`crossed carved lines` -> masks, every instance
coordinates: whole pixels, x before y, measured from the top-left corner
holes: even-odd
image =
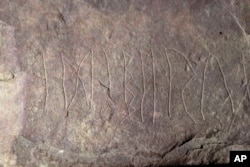
[[[246,89],[244,95],[241,99],[237,107],[235,109],[233,101],[231,94],[231,91],[229,89],[227,84],[225,75],[222,68],[221,64],[217,56],[213,55],[213,59],[214,57],[219,67],[221,74],[223,78],[224,85],[227,92],[228,96],[223,103],[220,108],[220,110],[229,99],[230,101],[230,102],[232,110],[233,116],[228,128],[228,132],[230,132],[232,128],[237,115],[242,104],[245,99],[246,99],[248,93],[249,96],[249,87],[250,83],[248,79],[247,78],[245,66],[244,61],[244,57],[242,53],[241,54],[242,58],[242,62],[244,77],[244,83],[242,84],[248,84],[244,86],[246,86]],[[206,48],[211,55],[211,53],[207,47]]]
[[[193,76],[189,78],[189,79],[184,86],[182,90],[182,100],[184,107],[184,109],[187,114],[196,125],[197,123],[197,122],[192,115],[188,112],[187,107],[185,102],[184,93],[185,90],[191,81],[193,79],[194,75]]]
[[[205,121],[205,118],[203,110],[204,100],[204,96],[205,82],[205,78],[208,64],[210,59],[213,58],[215,59],[219,67],[219,69],[223,79],[224,86],[228,95],[228,99],[230,100],[231,108],[232,108],[232,112],[235,113],[235,110],[233,101],[230,90],[229,90],[225,75],[224,71],[223,70],[220,62],[217,56],[210,54],[212,53],[208,50],[209,51],[209,55],[207,58],[203,72],[202,87],[201,97],[200,106],[200,112],[203,120]],[[182,90],[182,99],[185,111],[195,124],[198,122],[191,116],[191,114],[187,111],[187,107],[185,103],[184,96],[184,91],[187,86],[195,75],[196,75],[195,71],[185,55],[179,51],[175,49],[173,50],[175,51],[183,56],[192,70],[193,72],[193,76],[187,81]],[[207,46],[206,48],[208,49]],[[171,75],[170,73],[169,75]]]
[[[126,52],[124,50],[122,51],[123,57],[123,71],[124,73],[123,78],[124,96],[124,101],[126,106],[131,108],[135,111],[136,109],[131,105],[133,102],[136,96],[135,94],[128,86],[133,80],[134,79],[132,73],[127,70],[127,66],[130,65],[135,55],[131,56]],[[111,75],[110,68],[109,58],[106,50],[102,49],[105,56],[106,63],[107,69],[107,71],[109,86],[107,87],[108,91],[108,95],[111,100],[112,100],[111,93],[110,94],[112,87]],[[127,92],[129,92],[132,96],[132,100],[129,102],[128,103]],[[130,109],[128,109],[128,115],[130,118]],[[128,76],[128,74],[131,79],[129,80],[127,80]]]
[[[171,66],[169,58],[167,52],[167,50],[172,50],[184,57],[184,58],[191,69],[193,73],[193,76],[187,81],[182,90],[182,100],[184,107],[184,109],[187,114],[196,125],[197,122],[188,111],[185,102],[184,96],[184,92],[187,86],[191,81],[196,74],[195,70],[194,69],[191,64],[187,58],[184,54],[177,50],[172,48],[168,49],[165,48],[165,52],[167,57],[167,60],[169,68],[169,95],[168,108],[169,116],[171,116],[170,112],[171,110],[171,84],[172,80],[171,73]],[[218,58],[214,55],[212,55],[209,51],[209,55],[206,61],[205,66],[203,71],[202,88],[201,98],[200,105],[200,112],[203,120],[205,121],[205,118],[203,110],[204,97],[205,79],[207,68],[209,61],[211,58],[215,58],[216,61],[218,65],[223,79],[224,85],[231,103],[232,112],[235,113],[234,110],[234,106],[230,91],[228,87],[225,75],[220,62]]]
[[[232,98],[230,88],[229,90],[228,85],[226,79],[225,74],[222,67],[220,62],[217,56],[211,53],[208,47],[203,43],[202,42],[203,47],[207,50],[210,56],[209,55],[209,59],[214,58],[216,61],[219,67],[219,69],[223,79],[224,86],[228,95],[230,102],[232,110],[232,113],[235,113],[234,103]],[[204,75],[205,73],[205,68],[204,70]]]
[[[235,111],[233,100],[231,95],[231,91],[229,90],[225,75],[224,71],[223,70],[220,62],[218,58],[217,57],[217,56],[211,54],[210,50],[209,52],[209,57],[207,58],[203,73],[202,91],[201,98],[200,111],[202,115],[203,119],[204,120],[205,120],[204,113],[203,114],[204,97],[204,93],[205,81],[205,77],[207,69],[208,63],[211,58],[214,58],[215,59],[217,63],[221,74],[223,79],[223,83],[225,88],[228,95],[228,100],[229,98],[232,110],[232,113],[235,113],[234,109]],[[224,105],[225,101],[223,104]],[[227,99],[226,100],[227,102]]]
[[[228,12],[235,22],[241,31],[245,41],[246,41],[248,47],[250,43],[250,36],[246,33],[245,29],[240,22],[240,20],[235,16],[237,15],[233,14],[229,9]],[[241,51],[242,59],[243,63],[241,64],[243,64],[244,74],[245,75],[244,84],[246,84],[247,85],[249,81],[247,81],[246,72],[244,62],[244,57]],[[248,96],[250,99],[250,95],[249,86],[247,86]]]
[[[236,115],[238,114],[240,107],[245,99],[246,99],[248,92],[248,88],[250,84],[250,82],[247,82],[249,83],[245,86],[247,86],[243,97],[241,99],[235,111],[235,113],[233,113],[233,116],[228,129],[228,132],[230,132],[234,123],[235,119],[236,119]]]
[[[134,56],[131,56],[123,50],[124,68],[124,98],[125,104],[127,107],[131,107],[133,108],[131,109],[135,110],[133,106],[131,104],[133,101],[135,97],[135,94],[130,90],[128,86],[131,82],[132,80],[133,82],[133,77],[131,73],[127,70],[127,66],[131,63]],[[128,105],[127,96],[127,91],[132,95],[132,99],[129,103]],[[127,75],[128,73],[131,78],[128,82],[127,80]],[[128,108],[128,114],[129,118],[131,116],[130,109]],[[128,55],[129,59],[127,60],[126,58]]]
[[[69,113],[69,110],[78,92],[79,81],[82,84],[86,98],[86,92],[84,84],[82,80],[79,75],[80,69],[82,64],[87,56],[84,56],[79,63],[77,68],[72,65],[68,59],[60,53],[61,57],[63,71],[62,74],[62,83],[64,98],[64,109],[67,111],[66,116],[67,117]],[[167,59],[167,62],[169,70],[169,87],[168,110],[168,114],[171,118],[171,108],[172,74],[172,68],[168,53],[168,50],[171,50],[181,55],[185,59],[187,64],[193,72],[193,76],[191,76],[185,84],[181,92],[182,100],[184,107],[185,112],[196,125],[197,121],[193,117],[188,111],[185,101],[184,93],[185,95],[185,90],[192,80],[195,77],[196,73],[193,67],[186,56],[181,52],[176,49],[172,48],[165,48],[165,55]],[[213,58],[215,59],[219,67],[220,72],[222,76],[224,85],[226,90],[228,94],[228,97],[224,103],[229,99],[231,103],[231,106],[234,117],[230,126],[230,129],[234,121],[235,116],[238,111],[239,106],[237,108],[235,112],[233,100],[229,89],[227,83],[226,78],[219,59],[208,50],[209,54],[206,61],[203,73],[201,98],[200,105],[200,112],[204,121],[205,121],[205,117],[203,111],[205,79],[208,64],[210,59]],[[123,50],[124,68],[124,100],[127,105],[132,107],[131,105],[136,96],[135,96],[134,92],[130,90],[128,86],[133,79],[133,75],[127,70],[127,66],[131,63],[134,56],[130,56]],[[72,97],[68,104],[67,94],[65,86],[65,61],[69,64],[75,72],[76,78],[75,90]],[[144,104],[146,90],[145,71],[145,63],[142,54],[142,50],[139,50],[141,65],[142,82],[143,88],[143,93],[141,101],[140,113],[142,122],[144,122],[143,108]],[[154,105],[153,114],[153,123],[155,122],[156,102],[156,88],[155,59],[153,51],[151,49],[153,77],[153,101]],[[45,90],[44,111],[46,111],[48,95],[48,80],[46,63],[46,59],[43,53],[42,55],[43,61],[44,76]],[[91,49],[90,53],[91,59],[91,100],[90,105],[92,108],[93,96],[93,52]],[[107,65],[108,76],[109,84],[109,89],[111,89],[110,67],[109,65],[107,53],[103,50],[105,57]],[[247,80],[246,71],[244,63],[244,56],[242,55],[244,74],[245,80]],[[132,99],[128,105],[127,96],[127,91],[131,93]],[[127,75],[130,75],[131,79],[127,82]],[[249,84],[248,83],[246,91],[249,95],[249,87],[248,89]],[[129,59],[126,58],[126,55],[129,56]],[[109,91],[110,98],[111,96]],[[87,102],[89,104],[88,99]],[[240,102],[240,106],[242,102]],[[147,53],[144,54],[148,55]],[[129,113],[130,116],[130,110]]]
[[[224,86],[226,91],[228,95],[228,96],[223,103],[218,111],[222,110],[221,109],[229,99],[230,101],[232,111],[233,115],[235,113],[235,109],[233,99],[231,93],[232,95],[232,93],[229,88],[227,82],[226,77],[221,64],[217,56],[211,53],[208,47],[203,40],[202,42],[201,40],[201,44],[206,50],[209,54],[209,57],[207,59],[206,65],[207,64],[209,60],[213,58],[214,60],[215,58],[215,60],[218,65],[220,72],[222,76]],[[206,73],[206,68],[204,68],[203,75],[203,85],[202,89],[204,89],[205,77],[204,77]],[[201,100],[201,112],[203,112],[203,106],[202,108],[203,102],[202,97]],[[244,69],[244,65],[243,63],[243,67]],[[203,97],[203,92],[202,95]],[[245,74],[245,71],[244,72]]]
[[[235,16],[237,15],[233,14],[229,9],[228,12],[235,22],[239,28],[242,33],[243,36],[245,41],[246,41],[247,45],[248,47],[250,43],[250,37],[246,32],[244,28],[240,22],[240,20]],[[243,86],[247,85],[246,86],[246,91],[248,95],[249,99],[250,99],[249,82],[250,82],[247,77],[245,65],[245,60],[241,50],[242,62],[244,74]],[[229,130],[230,131],[232,127],[232,123],[233,124],[236,117],[236,115],[238,111],[239,106],[238,106],[234,114],[232,121],[230,125]],[[245,99],[246,93],[245,94],[241,100],[239,104],[240,106],[242,102]]]
[[[244,95],[240,101],[235,111],[235,113],[234,113],[228,129],[228,132],[230,132],[234,123],[234,122],[236,118],[237,113],[238,115],[239,109],[240,107],[245,99],[246,99],[248,93],[248,97],[250,97],[249,90],[250,81],[248,80],[246,72],[245,63],[244,64],[245,60],[244,56],[241,51],[242,60],[242,63],[244,75],[243,86],[246,86],[246,89]]]
[[[231,91],[229,90],[225,75],[225,72],[224,74],[220,61],[219,63],[219,58],[218,60],[217,56],[214,55],[214,57],[216,60],[220,70],[221,74],[223,78],[224,85],[229,97],[230,102],[231,104],[232,112],[235,113],[234,104],[231,94]]]
[[[77,95],[79,82],[80,81],[83,87],[85,95],[86,97],[86,90],[83,82],[79,75],[79,72],[82,64],[86,56],[83,57],[77,69],[70,61],[62,54],[60,54],[61,56],[62,66],[63,70],[62,75],[62,83],[64,98],[64,108],[66,111],[66,117],[68,117],[69,113],[70,106],[71,106],[74,100],[76,95]],[[76,76],[76,80],[75,89],[74,93],[69,103],[68,104],[67,94],[65,86],[65,75],[66,71],[65,66],[65,61],[70,65],[75,72]],[[128,105],[132,107],[131,104],[135,98],[135,94],[126,86],[133,80],[133,78],[132,74],[128,71],[127,72],[126,66],[130,64],[131,63],[134,56],[130,56],[130,57],[129,61],[127,61],[125,56],[125,52],[123,50],[124,58],[124,96],[126,104],[127,104],[127,99],[126,90],[130,92],[131,93],[133,97],[129,104]],[[142,122],[144,122],[143,109],[144,100],[145,96],[146,88],[145,80],[144,61],[142,57],[142,52],[140,49],[141,66],[141,70],[143,81],[143,96],[141,102],[141,118]],[[151,50],[153,70],[153,77],[154,83],[153,87],[154,91],[154,106],[153,123],[154,123],[156,103],[155,98],[156,94],[155,77],[155,59],[153,53],[153,51]],[[45,84],[45,99],[44,110],[46,110],[46,106],[48,94],[47,81],[47,76],[46,61],[44,55],[42,55],[43,57],[43,61]],[[91,89],[92,87],[91,94],[91,100],[90,105],[92,108],[93,94],[93,52],[92,50],[90,51],[91,57]],[[168,60],[170,71],[170,87],[169,96],[170,94],[169,103],[169,114],[170,116],[171,100],[171,67],[169,59]],[[104,51],[107,64],[108,73],[109,81],[110,88],[111,88],[110,69],[106,52]],[[130,81],[127,82],[127,75],[128,73],[131,77]],[[182,53],[177,51],[173,49],[174,50],[182,55],[187,61],[189,63],[187,59]],[[192,69],[193,69],[191,65],[190,67]],[[188,114],[187,110],[186,111]]]
[[[63,71],[62,74],[62,83],[64,99],[64,109],[66,112],[66,117],[68,117],[69,113],[70,106],[71,106],[78,92],[79,81],[80,81],[84,91],[85,97],[87,98],[86,94],[86,90],[84,84],[84,83],[80,77],[79,74],[81,66],[84,60],[87,56],[85,55],[81,60],[77,68],[75,68],[73,64],[61,53],[60,53],[62,64]],[[73,95],[69,103],[68,105],[68,103],[67,94],[65,86],[65,74],[66,70],[65,65],[65,61],[70,65],[75,72],[76,78],[75,90]]]
[[[133,109],[135,111],[136,109],[131,105],[133,102],[136,96],[135,94],[128,86],[134,79],[132,73],[127,70],[127,66],[130,65],[134,57],[134,55],[130,56],[127,52],[123,51],[124,57],[124,62],[125,62],[124,66],[124,70],[126,74],[124,76],[124,84],[125,92],[124,90],[125,95],[125,99],[126,105],[127,105]],[[132,95],[132,99],[128,104],[127,98],[127,91]],[[129,74],[130,78],[130,80],[127,80]],[[126,56],[126,54],[129,58],[127,61]],[[129,117],[131,113],[130,112],[129,110]]]
[[[244,61],[245,62],[244,56],[241,51],[242,61],[243,71],[244,75],[243,86],[246,86],[245,92],[239,103],[237,107],[235,108],[230,89],[229,90],[228,85],[226,79],[225,74],[223,70],[222,66],[217,56],[213,55],[210,51],[207,46],[203,44],[203,45],[207,51],[208,51],[210,55],[207,59],[208,60],[212,58],[214,58],[216,61],[219,67],[219,69],[223,79],[224,86],[228,95],[228,96],[225,100],[221,106],[219,110],[220,111],[221,109],[229,99],[230,101],[231,107],[233,115],[233,116],[228,128],[228,132],[230,132],[232,128],[237,115],[242,104],[245,99],[246,99],[247,95],[250,96],[249,89],[249,87],[250,83],[248,78],[247,78],[245,65]],[[204,68],[204,76],[206,72]],[[235,19],[237,18],[231,14],[234,18]],[[240,26],[239,22],[236,23]]]

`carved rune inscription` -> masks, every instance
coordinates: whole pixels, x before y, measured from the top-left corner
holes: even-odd
[[[88,54],[81,57],[80,61],[77,65],[77,67],[70,62],[67,57],[60,53],[62,68],[62,73],[61,77],[65,116],[68,117],[73,107],[73,102],[77,100],[76,97],[78,93],[79,85],[81,85],[86,98],[86,104],[88,104],[90,112],[91,111],[99,112],[103,116],[103,109],[108,107],[102,107],[96,111],[97,102],[99,97],[94,95],[99,93],[94,82],[98,81],[107,90],[105,95],[110,102],[112,110],[115,114],[121,112],[125,112],[119,107],[124,106],[126,116],[124,119],[134,119],[133,117],[140,117],[141,122],[143,123],[150,118],[153,124],[157,123],[157,119],[161,119],[157,115],[160,113],[166,113],[170,119],[173,115],[173,109],[176,108],[174,101],[174,97],[178,97],[182,103],[184,115],[188,116],[193,123],[196,124],[200,121],[206,121],[206,114],[204,110],[204,105],[206,105],[206,100],[205,91],[207,76],[212,60],[215,60],[222,78],[225,90],[228,96],[231,106],[232,112],[236,113],[232,96],[232,92],[227,83],[227,79],[224,71],[219,59],[208,50],[208,55],[205,62],[203,64],[203,70],[202,75],[198,76],[196,69],[187,56],[179,50],[165,47],[159,53],[152,49],[146,51],[139,49],[137,53],[130,53],[123,50],[120,56],[112,57],[112,51],[103,49],[100,53],[90,50]],[[190,112],[186,99],[186,91],[192,86],[191,84],[195,79],[201,81],[200,88],[200,111]],[[192,76],[185,79],[187,80],[180,88],[176,87],[175,79],[179,77],[175,74],[177,58],[187,68],[182,72]],[[74,72],[75,80],[75,84],[73,93],[70,96],[67,89],[65,86],[65,80],[66,70],[65,63],[71,66]],[[46,73],[48,73],[46,55],[42,54],[44,77],[44,110],[46,113],[47,107],[47,102],[50,96],[48,85],[49,79]],[[158,89],[159,81],[164,79],[168,82],[165,85],[166,94],[164,102],[157,100],[159,96]],[[83,68],[89,68],[89,78],[84,78],[80,76],[81,70],[84,63],[88,59],[90,63],[89,66]],[[98,58],[99,54],[102,54],[104,59],[104,65],[103,74],[94,70],[100,62]],[[165,59],[165,65],[160,67],[158,64],[159,58],[162,54]],[[166,75],[157,75],[157,71],[162,70],[167,71]],[[117,90],[116,86],[118,82],[122,84],[123,89]],[[158,104],[165,103],[167,107],[158,109]],[[196,116],[195,112],[199,112],[202,119]],[[113,99],[116,97],[121,97],[124,99],[122,100]],[[87,90],[85,84],[86,82],[90,83]],[[118,71],[114,73],[114,64]],[[106,80],[107,85],[100,80]],[[241,59],[245,59],[243,55]],[[141,82],[141,87],[138,83]],[[134,65],[134,68],[130,67]],[[179,98],[177,94],[180,94]]]

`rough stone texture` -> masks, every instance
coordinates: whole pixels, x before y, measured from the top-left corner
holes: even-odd
[[[193,165],[198,164],[228,163],[230,150],[250,150],[249,120],[250,114],[250,53],[249,39],[250,27],[250,0],[185,0],[181,1],[167,0],[50,0],[0,0],[0,7],[0,130],[0,166],[43,167],[127,166]]]

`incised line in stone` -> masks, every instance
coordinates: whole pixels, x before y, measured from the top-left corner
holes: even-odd
[[[127,80],[126,71],[126,59],[125,54],[123,49],[123,53],[124,65],[124,100],[126,105],[128,105],[127,102],[126,88],[126,85],[127,81],[126,78]]]
[[[172,82],[172,70],[171,63],[169,59],[168,52],[167,54],[167,50],[165,47],[165,54],[167,59],[167,63],[169,68],[168,72],[169,70],[169,87],[168,102],[168,114],[170,118],[171,116],[171,91],[172,87],[171,89],[172,85],[171,86]]]
[[[179,54],[184,57],[184,58],[190,67],[193,73],[196,75],[196,73],[193,67],[187,57],[180,51],[174,48],[168,48],[168,49],[173,51]]]
[[[93,104],[93,87],[94,89],[93,82],[94,73],[93,68],[93,51],[91,48],[91,101],[90,106],[92,110]]]
[[[186,88],[189,84],[194,76],[193,74],[193,76],[189,78],[189,79],[184,86],[182,90],[182,100],[184,107],[184,109],[187,114],[194,123],[197,124],[197,122],[192,115],[188,112],[187,107],[185,101],[184,92]]]
[[[222,68],[221,64],[218,59],[217,56],[213,55],[210,51],[206,44],[202,43],[203,47],[207,50],[211,57],[211,58],[215,58],[216,61],[219,67],[219,69],[221,73],[223,79],[224,85],[230,100],[232,111],[234,114],[234,107],[233,100],[231,94],[227,85],[226,78]]]
[[[203,77],[202,86],[201,95],[200,108],[200,112],[203,120],[205,121],[205,117],[203,111],[204,96],[205,84],[206,72],[209,60],[210,60],[210,56],[212,55],[209,55],[206,61],[205,66],[203,72]]]
[[[244,74],[244,81],[243,86],[245,86],[245,84],[248,85],[248,81],[246,69],[245,64],[245,58],[241,50],[242,62],[242,63]],[[249,86],[247,86],[248,96],[250,100],[250,95]]]
[[[77,94],[79,81],[80,76],[79,75],[80,69],[83,62],[86,56],[84,56],[81,61],[79,65],[78,66],[76,77],[76,81],[75,90],[74,94],[70,102],[67,107],[67,117],[69,113],[68,114],[69,110],[69,109],[74,99]]]
[[[246,98],[247,94],[247,87],[244,94],[244,95],[240,101],[239,105],[237,107],[235,113],[233,113],[233,117],[231,122],[229,128],[228,132],[230,132],[232,128],[234,122],[236,118],[237,113],[238,114],[240,106],[241,106],[243,102]],[[250,82],[249,84],[249,81],[247,86],[249,86]]]
[[[67,113],[68,115],[67,108],[68,104],[67,103],[67,96],[65,86],[65,64],[63,58],[64,60],[62,53],[60,53],[61,57],[62,67],[62,84],[64,99],[64,109],[66,112],[66,117],[68,116]]]
[[[248,36],[245,31],[243,27],[240,23],[238,18],[230,11],[228,9],[228,12],[234,20],[242,32],[243,35],[245,40],[246,40],[246,41],[249,46],[249,40]]]
[[[141,65],[141,69],[142,79],[143,89],[143,93],[141,101],[141,108],[140,106],[141,110],[141,121],[144,122],[143,111],[143,107],[145,95],[145,88],[146,90],[145,86],[146,87],[145,83],[145,79],[144,66],[144,62],[142,56],[142,52],[140,49],[140,53]]]
[[[108,91],[109,94],[108,95],[110,99],[112,99],[111,94],[111,80],[110,76],[111,78],[110,74],[111,76],[110,72],[110,68],[108,60],[108,57],[106,52],[103,48],[103,50],[105,57],[107,67],[107,71],[109,84],[109,93]]]
[[[131,88],[127,87],[127,91],[129,91],[132,95],[132,99],[128,105],[131,107],[133,107],[131,108],[135,111],[137,110],[131,105],[133,102],[136,96],[135,95],[133,91],[129,89]],[[134,80],[132,75],[129,71],[128,73],[131,77],[131,79],[126,83],[129,84]],[[130,113],[129,112],[129,114],[130,114]]]
[[[44,55],[42,51],[41,55],[42,54],[43,63],[44,77],[45,90],[45,94],[44,107],[44,111],[45,113],[47,108],[47,104],[48,94],[49,96],[48,91],[48,85],[46,84],[48,84],[47,69],[46,64],[46,60]]]
[[[233,101],[231,94],[231,91],[230,93],[226,80],[226,78],[221,65],[218,59],[214,54],[213,57],[215,58],[218,65],[223,78],[224,85],[228,94],[231,104],[233,114],[235,112],[234,109],[235,111]]]
[[[155,121],[155,115],[156,113],[155,114],[156,110],[156,79],[155,78],[156,76],[155,71],[156,73],[155,68],[155,60],[152,48],[151,50],[152,60],[152,64],[153,70],[152,68],[153,72],[153,124]]]
[[[77,70],[74,66],[66,57],[62,55],[64,60],[68,63],[75,72],[77,76]],[[84,84],[84,83],[80,77],[80,75],[78,75],[78,78],[82,85],[84,91],[85,97],[87,97],[86,94],[86,90]],[[88,103],[88,102],[87,101],[87,103]]]

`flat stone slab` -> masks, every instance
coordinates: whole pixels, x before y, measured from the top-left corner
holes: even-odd
[[[89,166],[144,166],[175,165],[198,165],[214,163],[229,163],[229,150],[249,150],[250,139],[249,105],[250,95],[249,86],[250,70],[249,61],[250,3],[246,1],[209,1],[201,0],[181,1],[142,0],[66,1],[61,0],[51,1],[11,1],[1,0],[0,5],[0,111],[0,127],[3,132],[0,137],[0,166],[68,166],[72,167]]]

